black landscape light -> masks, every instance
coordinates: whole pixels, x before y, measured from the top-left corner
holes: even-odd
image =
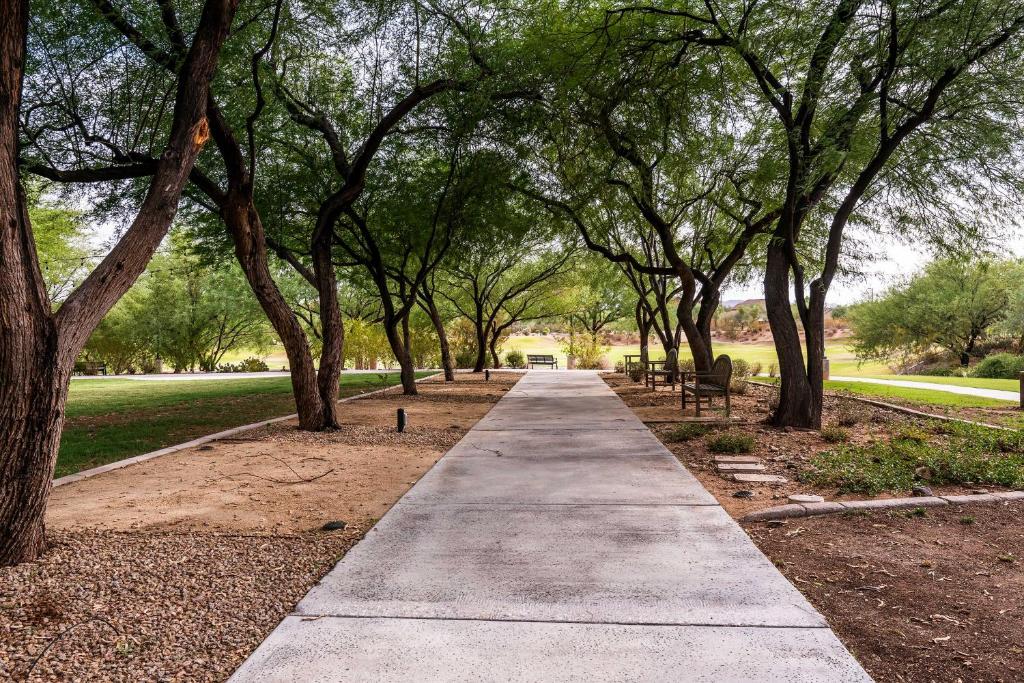
[[[404,408],[397,408],[397,432],[402,433],[406,426],[406,413]]]

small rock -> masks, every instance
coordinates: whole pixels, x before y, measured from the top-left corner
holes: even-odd
[[[973,489],[971,490],[971,494],[979,495],[982,494],[986,494],[990,492],[986,489],[982,488],[977,488],[979,489]]]
[[[770,520],[766,523],[769,528],[777,528],[782,526],[786,524],[786,520]]]
[[[747,490],[740,490],[731,495],[736,498],[747,499],[754,497],[754,492]]]
[[[788,496],[788,501],[791,503],[820,503],[824,502],[824,498],[822,496],[810,494],[793,494]]]
[[[930,497],[934,495],[933,491],[927,486],[914,486],[912,489],[912,495],[915,497]]]
[[[324,524],[321,529],[325,531],[330,531],[341,530],[345,529],[347,525],[345,521],[335,520],[337,521],[330,521]]]

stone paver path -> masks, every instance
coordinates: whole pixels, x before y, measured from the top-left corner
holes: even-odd
[[[376,526],[309,594],[235,674],[233,681],[812,681],[870,681],[816,611],[755,546],[696,479],[690,475],[596,374],[539,370],[528,373]]]

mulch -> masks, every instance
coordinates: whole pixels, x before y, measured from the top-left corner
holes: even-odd
[[[40,561],[0,569],[0,680],[66,681],[224,681],[303,596],[366,531],[366,527],[350,526],[337,532],[288,536],[253,536],[192,533],[51,532],[49,549]]]
[[[828,620],[834,631],[878,682],[973,681],[1011,682],[1024,680],[1024,528],[1021,523],[1024,506],[1014,503],[928,509],[925,514],[902,512],[860,514],[790,520],[782,524],[752,523],[745,527],[757,545]]]

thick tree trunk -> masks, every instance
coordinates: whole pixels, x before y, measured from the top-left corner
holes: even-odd
[[[790,295],[789,265],[782,245],[773,240],[768,249],[764,284],[767,315],[779,361],[780,381],[779,404],[771,418],[773,424],[780,427],[786,426],[815,428],[820,425],[820,412],[817,422],[814,415],[814,394],[805,368],[798,328],[792,314]]]
[[[720,293],[717,289],[712,291],[706,284],[702,291],[700,307],[698,313],[696,321],[696,327],[706,346],[709,358],[713,362],[714,357],[711,327],[715,312],[720,304]]]
[[[333,233],[329,230],[318,231],[312,242],[314,273],[317,285],[322,334],[322,348],[317,378],[324,428],[329,429],[341,428],[338,416],[338,398],[343,354],[344,328],[338,300],[336,271],[332,260]]]
[[[444,378],[446,382],[454,381],[454,366],[451,355],[450,347],[444,323],[434,301],[432,294],[428,293],[424,293],[423,298],[426,303],[426,309],[438,336],[442,368],[444,373]]]
[[[642,303],[638,303],[636,309],[635,315],[640,339],[640,362],[642,367],[646,367],[649,357],[648,347],[651,327],[651,321]]]
[[[488,345],[492,360],[492,367],[496,369],[501,368],[501,361],[497,347],[499,342],[499,334],[491,335]]]
[[[209,132],[205,117],[208,87],[237,5],[233,0],[209,0],[204,7],[193,43],[179,73],[170,135],[137,216],[113,249],[69,296],[55,314],[51,312],[20,184],[17,160],[19,112],[28,20],[28,3],[24,0],[0,0],[0,125],[0,566],[35,559],[45,548],[44,515],[52,483],[71,372],[75,359],[98,323],[142,273],[176,215],[180,194]]]
[[[250,202],[242,198],[231,197],[221,213],[234,242],[236,257],[253,292],[284,346],[289,362],[292,388],[301,430],[318,431],[327,428],[317,378],[317,373],[307,338],[297,318],[278,288],[270,270],[263,228],[260,217]]]

